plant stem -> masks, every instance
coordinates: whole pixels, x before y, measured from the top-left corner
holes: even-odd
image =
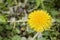
[[[31,40],[33,40],[38,36],[39,32],[37,33],[36,34]]]
[[[14,22],[14,27],[15,29],[16,22]]]
[[[35,40],[36,37],[40,39],[41,37],[42,39],[42,34],[39,32],[37,33],[36,34],[31,40]]]
[[[42,32],[41,34],[40,32],[37,38],[37,40],[39,40],[43,38],[42,36]]]

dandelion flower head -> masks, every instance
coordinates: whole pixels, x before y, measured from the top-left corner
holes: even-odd
[[[28,19],[27,22],[30,28],[32,28],[34,31],[39,32],[44,32],[42,31],[47,30],[51,27],[52,23],[52,18],[47,11],[41,10],[37,10],[32,12],[28,15]]]

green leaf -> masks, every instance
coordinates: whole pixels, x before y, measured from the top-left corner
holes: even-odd
[[[14,28],[12,26],[6,25],[5,29],[6,28],[8,30],[12,30]]]
[[[6,1],[10,4],[12,1],[13,0],[8,0]]]
[[[2,15],[0,15],[0,23],[6,23],[6,17]]]
[[[12,37],[12,40],[21,40],[20,36],[16,35]]]
[[[2,40],[11,40],[9,39],[7,37]]]
[[[54,18],[59,12],[55,10],[51,10],[51,14]]]
[[[49,32],[45,32],[44,31],[43,35],[47,36],[51,34]]]
[[[36,7],[39,7],[40,5],[44,0],[36,0]]]
[[[9,6],[13,6],[14,3],[15,5],[14,0],[7,0],[7,4],[8,2]]]
[[[3,3],[3,0],[0,0],[0,3]]]
[[[3,28],[4,27],[0,26],[0,32],[3,31]]]
[[[60,22],[60,19],[54,19],[58,22]]]
[[[41,2],[41,0],[36,0],[36,4],[38,8]]]
[[[50,11],[53,18],[58,22],[60,22],[60,16],[58,19],[58,16],[56,19],[56,15],[57,16],[59,15],[59,11],[53,10]]]
[[[28,31],[27,29],[28,33],[30,33],[35,32],[33,30],[28,27]]]
[[[20,32],[20,30],[16,28],[17,29],[13,29],[13,33],[16,34],[16,33],[19,34]]]
[[[0,35],[0,40],[2,40],[2,37]]]
[[[16,29],[16,33],[20,33],[20,30]]]
[[[41,40],[46,40],[46,38],[40,38],[42,39],[38,39]]]

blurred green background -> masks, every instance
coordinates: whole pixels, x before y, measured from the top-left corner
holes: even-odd
[[[60,0],[0,0],[0,40],[31,40],[31,39],[36,33],[36,32],[29,28],[26,21],[27,19],[28,14],[33,11],[36,10],[42,10],[40,9],[47,10],[48,11],[55,21],[52,26],[50,30],[46,31],[45,30],[42,34],[42,38],[38,38],[37,36],[36,40],[60,40]]]

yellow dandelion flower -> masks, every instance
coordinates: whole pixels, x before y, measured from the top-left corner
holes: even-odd
[[[52,23],[52,18],[49,14],[49,13],[46,12],[48,11],[41,10],[37,10],[35,11],[30,13],[28,17],[27,23],[29,24],[30,28],[31,28],[35,31],[38,32],[43,32],[45,30],[49,29],[51,27]]]

